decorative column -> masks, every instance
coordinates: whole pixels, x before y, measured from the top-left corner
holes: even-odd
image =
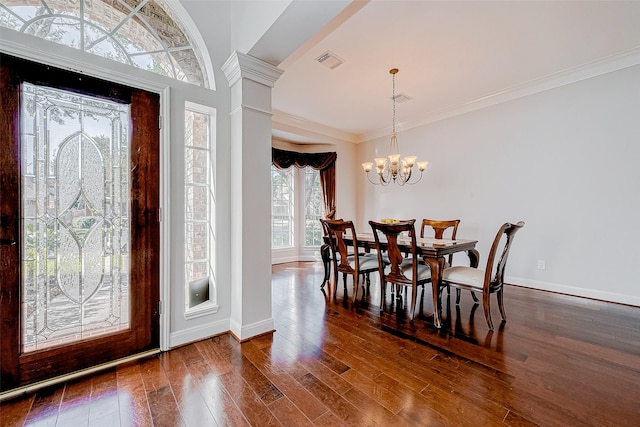
[[[271,143],[272,118],[271,103],[273,86],[283,71],[258,59],[235,51],[222,67],[230,86],[231,162],[231,303],[230,330],[241,341],[273,330],[271,287]]]

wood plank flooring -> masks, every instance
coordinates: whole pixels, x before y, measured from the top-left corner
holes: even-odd
[[[459,426],[500,425],[523,426],[640,426],[640,308],[584,299],[510,286],[505,291],[505,306],[509,320],[493,332],[488,331],[481,308],[474,305],[466,292],[459,307],[444,296],[445,329],[438,331],[431,326],[431,298],[425,298],[424,314],[409,324],[403,303],[388,295],[386,310],[380,314],[378,277],[374,277],[363,302],[354,306],[338,285],[336,300],[319,289],[323,271],[320,263],[292,263],[273,266],[273,314],[277,332],[240,344],[227,334],[190,344],[142,361],[32,393],[0,404],[0,425],[5,426],[311,426]],[[494,324],[498,325],[499,315],[494,304]]]

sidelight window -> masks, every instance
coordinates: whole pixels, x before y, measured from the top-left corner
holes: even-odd
[[[185,284],[185,298],[187,311],[192,308],[208,301],[215,301],[213,265],[215,258],[214,195],[212,158],[212,127],[214,122],[211,109],[189,103],[185,111]]]

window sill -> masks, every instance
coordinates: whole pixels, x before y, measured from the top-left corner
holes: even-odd
[[[198,305],[187,310],[184,314],[184,319],[189,320],[208,315],[217,313],[219,306],[211,301],[207,301]]]

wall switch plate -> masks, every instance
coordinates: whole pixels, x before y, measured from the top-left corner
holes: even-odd
[[[537,263],[537,268],[541,270],[544,270],[545,268],[545,261],[543,260],[538,260]]]

